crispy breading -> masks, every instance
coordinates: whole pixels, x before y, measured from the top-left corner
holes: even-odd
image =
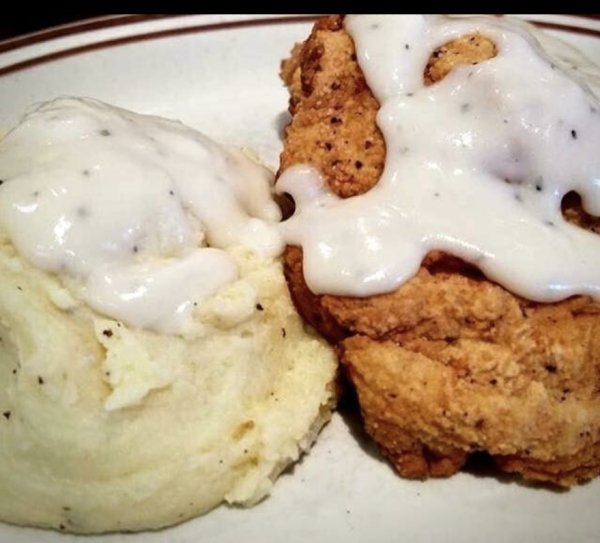
[[[521,474],[524,478],[569,486],[600,474],[600,304],[586,297],[575,297],[557,304],[539,304],[520,298],[487,279],[476,267],[441,252],[429,253],[416,276],[392,293],[365,298],[316,296],[308,289],[302,274],[302,250],[291,246],[286,251],[286,277],[300,314],[338,347],[343,366],[357,390],[367,432],[373,437],[401,475],[417,478],[451,475],[460,469],[472,452],[485,451],[492,455],[501,469]],[[332,191],[343,198],[364,193],[377,184],[385,161],[385,143],[375,121],[379,105],[370,91],[357,62],[353,42],[343,27],[343,17],[335,16],[318,21],[307,41],[283,65],[282,74],[290,89],[292,121],[287,129],[280,170],[301,162],[318,167]],[[425,70],[425,83],[434,84],[458,64],[482,62],[496,55],[495,45],[483,35],[466,35],[435,50]],[[571,222],[600,233],[600,220],[584,213],[577,195],[570,194],[563,202],[563,213]]]

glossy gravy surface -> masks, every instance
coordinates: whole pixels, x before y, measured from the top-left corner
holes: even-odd
[[[6,232],[20,253],[37,267],[78,280],[84,299],[96,310],[134,326],[151,328],[165,332],[177,332],[200,297],[209,296],[238,277],[236,263],[224,249],[241,245],[266,256],[276,256],[282,247],[277,227],[281,212],[271,198],[271,173],[238,151],[217,145],[201,134],[175,121],[139,115],[94,100],[65,98],[46,103],[31,112],[0,144],[0,228]]]
[[[566,222],[561,215],[561,200],[570,190],[580,193],[586,212],[600,216],[600,103],[583,81],[545,52],[534,37],[521,26],[493,18],[393,15],[347,16],[345,27],[355,41],[358,60],[370,87],[382,106],[376,119],[385,139],[387,151],[384,173],[376,186],[364,195],[342,200],[329,191],[318,171],[309,165],[290,167],[278,181],[277,191],[291,194],[296,202],[296,214],[282,225],[286,242],[303,246],[305,278],[314,293],[366,296],[392,291],[415,274],[428,251],[441,250],[475,264],[490,278],[516,293],[532,300],[551,302],[577,293],[600,297],[600,237]],[[478,32],[491,39],[497,46],[498,56],[480,64],[458,66],[440,82],[426,88],[422,74],[434,49],[463,35]],[[600,69],[591,70],[598,77]]]

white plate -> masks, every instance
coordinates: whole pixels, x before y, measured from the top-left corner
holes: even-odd
[[[59,543],[80,541],[88,543],[189,543],[201,541],[220,543],[248,541],[273,542],[438,542],[596,542],[600,541],[600,480],[565,492],[529,487],[509,479],[463,473],[449,479],[419,482],[397,478],[369,442],[363,439],[355,419],[337,414],[321,436],[311,453],[296,467],[278,481],[271,497],[251,510],[222,507],[201,518],[158,533],[77,538],[56,533],[0,525],[0,543]],[[255,149],[274,167],[281,146],[280,133],[287,120],[287,94],[278,77],[278,65],[294,43],[306,37],[311,25],[304,19],[255,16],[194,16],[178,17],[119,16],[61,28],[0,44],[0,131],[14,125],[27,105],[63,94],[93,96],[134,110],[179,118],[217,139]],[[573,43],[600,62],[600,21],[578,16],[526,16],[552,25],[552,32]]]

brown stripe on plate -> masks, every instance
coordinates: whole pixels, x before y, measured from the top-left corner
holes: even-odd
[[[23,47],[59,38],[86,32],[103,29],[162,19],[179,17],[179,15],[143,14],[129,14],[127,15],[117,15],[106,17],[90,18],[50,28],[16,37],[0,42],[0,53],[6,52]]]
[[[265,18],[237,21],[204,24],[161,30],[135,35],[121,37],[69,48],[64,50],[46,54],[15,63],[0,69],[0,77],[25,69],[72,56],[112,47],[139,42],[210,31],[219,31],[240,28],[311,22],[317,19],[317,15],[305,15],[270,18]],[[51,29],[46,33],[35,34],[23,37],[24,43],[6,50],[11,50],[55,38],[91,30],[146,21],[156,18],[178,17],[178,15],[131,15],[114,18],[90,20],[77,24]],[[529,20],[535,25],[543,28],[588,35],[593,37],[600,38],[600,29],[594,29],[558,23]],[[599,19],[600,15],[579,15],[586,18]],[[5,42],[5,46],[12,46],[14,39],[9,42]],[[47,37],[49,33],[53,34],[51,38]]]
[[[572,16],[586,18],[594,20],[600,20],[600,15],[598,14],[573,14],[569,16]]]
[[[307,16],[298,16],[258,19],[204,24],[157,31],[141,34],[121,37],[75,47],[42,55],[18,62],[0,69],[0,77],[21,70],[68,57],[93,51],[127,44],[171,37],[202,32],[228,30],[238,28],[260,26],[269,26],[281,24],[289,24],[309,22],[316,20],[319,16],[309,15]]]
[[[117,26],[124,26],[137,23],[187,16],[189,14],[127,14],[125,15],[117,15],[105,16],[78,21],[46,29],[0,42],[0,53],[62,37],[90,31],[109,28]],[[595,21],[600,19],[600,15],[596,14],[567,14],[570,16],[590,19]]]
[[[585,27],[581,27],[559,23],[548,22],[544,21],[535,21],[531,20],[529,22],[535,25],[543,28],[557,30],[572,33],[587,35],[594,37],[600,38],[600,29],[596,29]]]

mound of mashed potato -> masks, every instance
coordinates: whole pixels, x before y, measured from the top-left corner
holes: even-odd
[[[0,229],[0,521],[79,533],[157,529],[197,516],[223,502],[252,505],[268,494],[276,476],[310,446],[333,410],[336,363],[332,350],[303,325],[290,300],[278,255],[262,253],[243,244],[225,244],[220,250],[235,270],[234,277],[176,309],[178,328],[164,331],[176,321],[153,320],[136,326],[137,313],[97,303],[101,296],[91,297],[85,274],[63,273],[48,264],[25,256],[16,248],[19,239],[6,224]],[[3,166],[0,152],[0,171],[5,177],[15,171]],[[68,103],[60,108],[77,109],[78,104]],[[151,304],[140,313],[151,313],[155,306]],[[101,106],[91,102],[92,113]]]

